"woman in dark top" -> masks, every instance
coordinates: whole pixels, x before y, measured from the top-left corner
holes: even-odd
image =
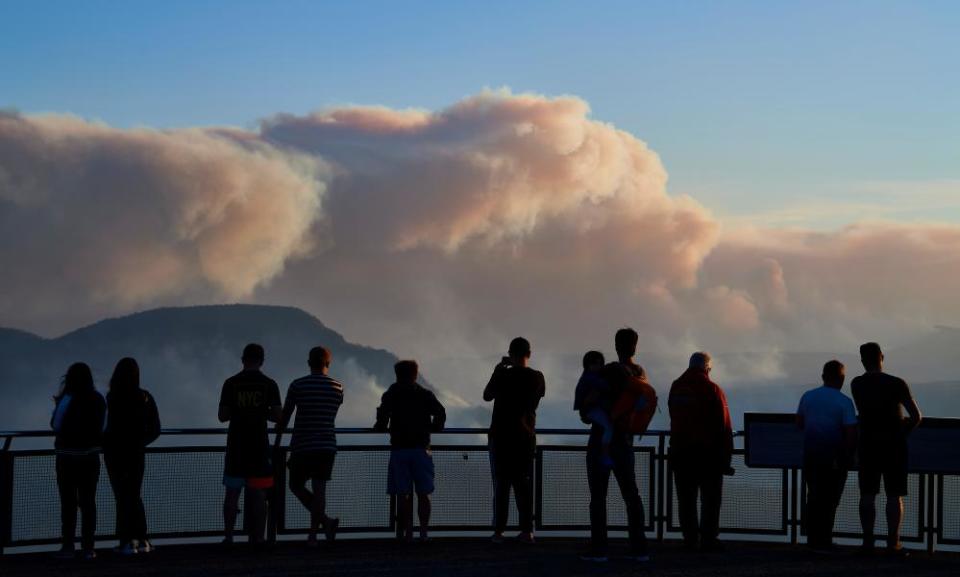
[[[60,392],[54,397],[55,409],[51,419],[51,426],[55,432],[56,471],[61,506],[62,540],[61,556],[73,558],[78,506],[82,515],[82,556],[87,559],[95,559],[94,544],[97,523],[96,512],[96,489],[100,473],[100,454],[106,406],[103,397],[96,391],[90,367],[83,363],[76,363],[70,366],[63,380]]]
[[[140,388],[139,368],[135,359],[127,357],[118,361],[110,381],[110,389],[107,396],[107,423],[104,439],[104,458],[116,502],[116,529],[119,545],[116,551],[122,555],[152,552],[153,547],[147,538],[147,530],[144,507],[141,496],[145,465],[145,448],[159,436],[160,426],[158,412],[155,401],[150,393]]]

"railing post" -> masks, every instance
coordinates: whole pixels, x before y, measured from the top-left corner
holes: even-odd
[[[14,464],[13,455],[9,450],[10,440],[9,436],[5,441],[2,452],[0,452],[0,555],[4,554],[5,548],[10,544],[12,536],[13,485],[14,477]]]
[[[658,446],[654,461],[656,469],[656,474],[651,476],[651,482],[656,485],[656,503],[652,504],[652,512],[654,516],[657,540],[663,542],[665,535],[666,513],[665,504],[666,464],[666,436],[663,432],[658,435]]]
[[[926,514],[927,552],[932,555],[936,549],[936,541],[938,533],[938,520],[935,514],[936,501],[939,497],[936,491],[936,479],[937,475],[929,473],[926,477],[927,484],[926,499]]]
[[[791,544],[796,545],[799,541],[800,516],[799,495],[799,490],[798,485],[799,481],[799,477],[797,469],[791,469],[791,485],[790,502],[791,500],[790,534]]]
[[[534,520],[536,529],[539,531],[543,529],[543,499],[542,495],[543,491],[543,449],[538,445],[535,454],[535,477],[534,481],[535,501]]]

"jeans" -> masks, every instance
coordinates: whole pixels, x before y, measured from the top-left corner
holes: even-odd
[[[684,540],[687,544],[708,543],[716,541],[719,533],[719,524],[722,496],[723,475],[721,468],[711,465],[705,467],[701,459],[686,457],[670,459],[677,496],[679,519]],[[697,506],[698,495],[700,499],[700,513],[698,521]]]
[[[75,539],[78,507],[82,513],[81,545],[83,549],[93,549],[97,524],[96,499],[96,491],[100,473],[100,454],[78,456],[70,455],[56,455],[56,470],[61,509],[62,537],[62,545],[73,548]]]
[[[590,494],[591,548],[598,552],[605,552],[607,548],[607,496],[610,474],[614,474],[626,507],[631,550],[637,554],[645,554],[647,550],[647,540],[644,532],[645,516],[642,501],[637,488],[632,435],[627,436],[620,434],[614,435],[610,448],[610,456],[613,462],[612,469],[602,464],[602,427],[594,426],[588,443],[587,454],[587,471]]]
[[[803,470],[804,480],[807,490],[805,517],[805,521],[808,543],[813,546],[826,546],[832,543],[836,511],[846,484],[847,476],[847,470],[840,468],[836,468],[830,464],[805,463]]]
[[[527,443],[521,441],[516,447],[502,446],[490,446],[490,456],[495,487],[494,528],[497,533],[505,531],[509,514],[509,503],[510,489],[513,489],[518,511],[519,528],[521,532],[533,532],[533,479],[534,451],[527,447]]]
[[[142,541],[146,539],[147,530],[144,507],[141,496],[141,489],[144,475],[145,457],[142,451],[130,452],[107,452],[103,455],[116,503],[116,532],[119,542],[124,543],[135,539]]]

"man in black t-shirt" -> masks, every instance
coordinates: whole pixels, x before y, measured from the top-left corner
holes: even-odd
[[[519,540],[526,543],[533,543],[533,466],[536,443],[535,428],[537,407],[545,392],[545,382],[543,374],[527,366],[531,355],[530,343],[522,337],[517,337],[511,342],[508,353],[496,367],[483,393],[484,400],[494,402],[489,435],[489,444],[495,488],[494,543],[502,542],[509,512],[509,493],[512,486],[517,506],[520,529]]]
[[[860,346],[861,360],[866,372],[852,381],[851,390],[858,412],[860,427],[858,453],[859,459],[860,515],[863,532],[863,549],[870,552],[874,546],[875,503],[882,477],[887,498],[886,511],[888,530],[887,542],[888,552],[902,552],[899,536],[903,512],[902,497],[907,494],[907,438],[910,432],[917,427],[921,419],[920,411],[906,382],[897,377],[884,373],[882,369],[884,357],[878,344],[870,342]],[[907,411],[909,417],[904,420],[903,409]]]
[[[431,511],[430,495],[434,490],[434,468],[430,446],[430,433],[442,430],[446,417],[445,409],[437,399],[434,393],[417,383],[418,364],[411,360],[404,360],[395,364],[396,382],[385,392],[378,410],[374,430],[390,432],[391,451],[388,469],[388,493],[398,498],[398,521],[401,531],[399,537],[408,542],[413,540],[413,492],[417,494],[420,540],[428,540],[428,528]]]
[[[247,504],[251,508],[253,525],[250,529],[250,543],[259,543],[263,541],[265,522],[265,498],[264,491],[273,487],[273,472],[270,454],[267,421],[278,422],[281,417],[282,408],[278,384],[259,370],[264,361],[264,348],[257,344],[247,344],[242,355],[243,371],[225,380],[221,393],[218,416],[220,422],[229,422],[223,481],[226,491],[224,506],[225,543],[232,543],[240,493],[245,488]]]

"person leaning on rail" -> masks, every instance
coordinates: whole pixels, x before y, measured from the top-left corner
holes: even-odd
[[[391,448],[388,466],[388,493],[397,499],[399,532],[398,537],[405,542],[413,541],[413,496],[416,492],[420,525],[420,541],[428,541],[428,530],[431,511],[431,495],[434,490],[434,467],[430,443],[431,433],[442,431],[447,413],[432,391],[417,383],[419,368],[415,360],[402,360],[394,365],[396,380],[383,395],[377,411],[374,430],[384,432],[389,431]]]
[[[843,493],[856,445],[856,413],[852,400],[841,392],[845,377],[845,366],[837,360],[831,360],[824,365],[822,373],[823,385],[803,393],[797,411],[797,425],[804,432],[803,455],[803,475],[807,493],[805,519],[808,547],[817,552],[831,552],[835,549],[832,540],[836,511]]]
[[[288,464],[290,471],[289,485],[292,492],[312,516],[306,544],[315,548],[318,544],[317,533],[322,524],[327,541],[334,541],[340,520],[326,515],[326,487],[331,478],[337,450],[335,430],[335,420],[343,399],[343,385],[328,375],[332,357],[328,349],[319,346],[311,349],[308,355],[309,374],[293,381],[288,387],[281,420],[278,424],[273,455],[279,455],[282,437],[292,415],[296,411],[296,419],[290,445],[291,456]],[[312,491],[306,488],[307,479],[311,480]]]
[[[224,544],[232,544],[240,494],[245,491],[245,499],[252,512],[252,525],[249,532],[249,541],[253,544],[263,544],[266,518],[265,490],[271,489],[274,482],[267,425],[267,421],[278,422],[283,416],[278,384],[260,371],[265,355],[263,347],[252,342],[244,348],[241,359],[243,370],[225,381],[222,388],[218,414],[219,422],[229,422],[223,481],[226,490],[223,511],[225,536]]]
[[[884,356],[878,343],[870,342],[860,346],[861,361],[866,372],[852,380],[851,389],[854,401],[859,412],[860,433],[858,442],[860,503],[859,507],[863,534],[862,552],[869,553],[874,550],[875,501],[880,489],[881,478],[886,494],[887,552],[896,555],[907,555],[900,542],[900,528],[903,516],[903,497],[908,493],[908,456],[907,437],[921,422],[921,413],[906,382],[883,371]],[[903,414],[904,407],[909,415],[905,420]]]
[[[55,407],[50,424],[55,433],[56,475],[60,501],[62,529],[62,545],[58,555],[63,558],[73,558],[75,551],[75,537],[78,507],[82,513],[81,554],[84,559],[93,559],[97,556],[94,549],[97,524],[96,492],[100,474],[100,456],[107,403],[95,387],[90,367],[84,363],[74,363],[68,369],[58,393],[54,398]]]

